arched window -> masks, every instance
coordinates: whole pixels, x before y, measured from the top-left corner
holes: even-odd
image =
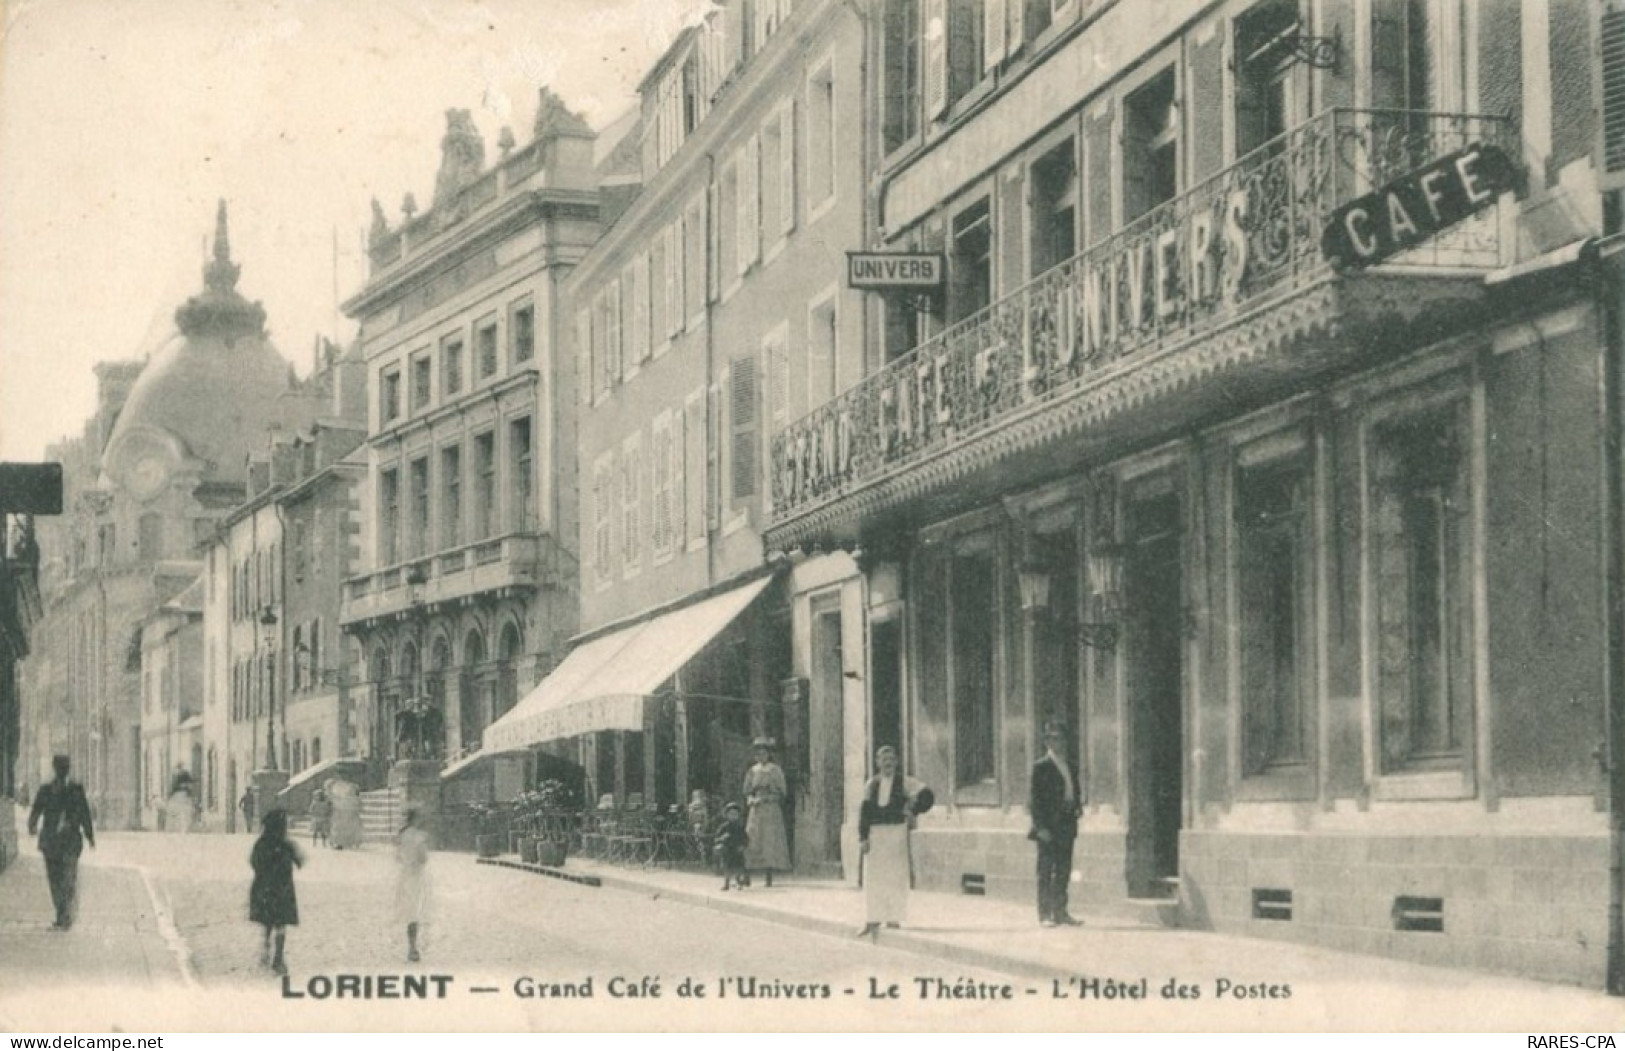
[[[495,699],[496,703],[493,717],[497,718],[513,708],[518,699],[518,672],[517,663],[522,653],[522,641],[517,625],[510,623],[504,627],[499,646],[501,664]]]

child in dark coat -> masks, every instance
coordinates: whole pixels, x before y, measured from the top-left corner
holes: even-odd
[[[250,890],[250,920],[263,926],[261,964],[268,964],[277,975],[288,974],[284,957],[285,927],[298,924],[298,912],[293,879],[294,867],[302,866],[303,856],[287,835],[287,813],[275,808],[265,814],[262,831],[251,852],[250,863],[255,875]]]
[[[722,890],[727,891],[732,886],[748,886],[748,876],[745,870],[745,849],[748,839],[739,803],[729,802],[725,807],[715,839],[715,850],[724,874]]]

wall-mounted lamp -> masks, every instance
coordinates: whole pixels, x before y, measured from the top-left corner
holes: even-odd
[[[262,640],[266,648],[273,648],[278,640],[278,619],[272,607],[268,605],[263,609],[258,621],[261,627]]]
[[[1085,645],[1102,650],[1114,650],[1120,635],[1119,621],[1121,612],[1122,583],[1127,546],[1115,543],[1099,542],[1091,544],[1088,554],[1087,567],[1089,588],[1099,620],[1079,624],[1078,631],[1080,639]]]

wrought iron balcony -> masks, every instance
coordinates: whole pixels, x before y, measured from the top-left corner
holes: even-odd
[[[1167,356],[1267,306],[1335,277],[1321,250],[1322,230],[1335,209],[1420,167],[1472,144],[1492,144],[1517,157],[1510,121],[1500,117],[1417,112],[1333,109],[1262,145],[1234,164],[1047,271],[984,310],[944,330],[775,435],[772,444],[773,527],[786,523],[944,451],[969,443],[1017,418]],[[1390,267],[1487,268],[1502,263],[1498,205],[1389,260]]]

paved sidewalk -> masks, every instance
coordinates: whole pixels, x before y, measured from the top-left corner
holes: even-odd
[[[1438,1001],[1468,999],[1483,1006],[1477,1016],[1485,1029],[1527,1029],[1535,1017],[1615,1031],[1625,1024],[1625,1004],[1603,992],[1481,972],[1431,966],[1268,939],[1169,928],[1116,916],[1083,914],[1084,927],[1040,928],[1034,906],[1001,899],[915,890],[910,894],[908,919],[902,928],[881,930],[875,942],[950,963],[986,968],[1035,980],[1056,996],[1083,1004],[1124,998],[1163,1001],[1182,997],[1161,991],[1171,981],[1206,1003],[1220,1000],[1262,1009],[1281,998],[1312,1001],[1332,993],[1343,1004],[1369,1003],[1371,1027],[1407,1029],[1433,1015]],[[833,881],[781,880],[769,889],[758,879],[751,889],[723,891],[712,875],[616,866],[572,857],[556,874],[597,879],[604,888],[715,909],[852,940],[863,919],[862,890]]]
[[[69,933],[50,929],[54,916],[41,855],[25,843],[22,855],[0,874],[0,1030],[32,1029],[55,1018],[74,1018],[81,1029],[86,1022],[128,1029],[150,1013],[154,990],[185,988],[191,980],[170,940],[165,937],[161,915],[140,869],[98,863],[95,851],[87,849],[79,868],[79,916]]]

